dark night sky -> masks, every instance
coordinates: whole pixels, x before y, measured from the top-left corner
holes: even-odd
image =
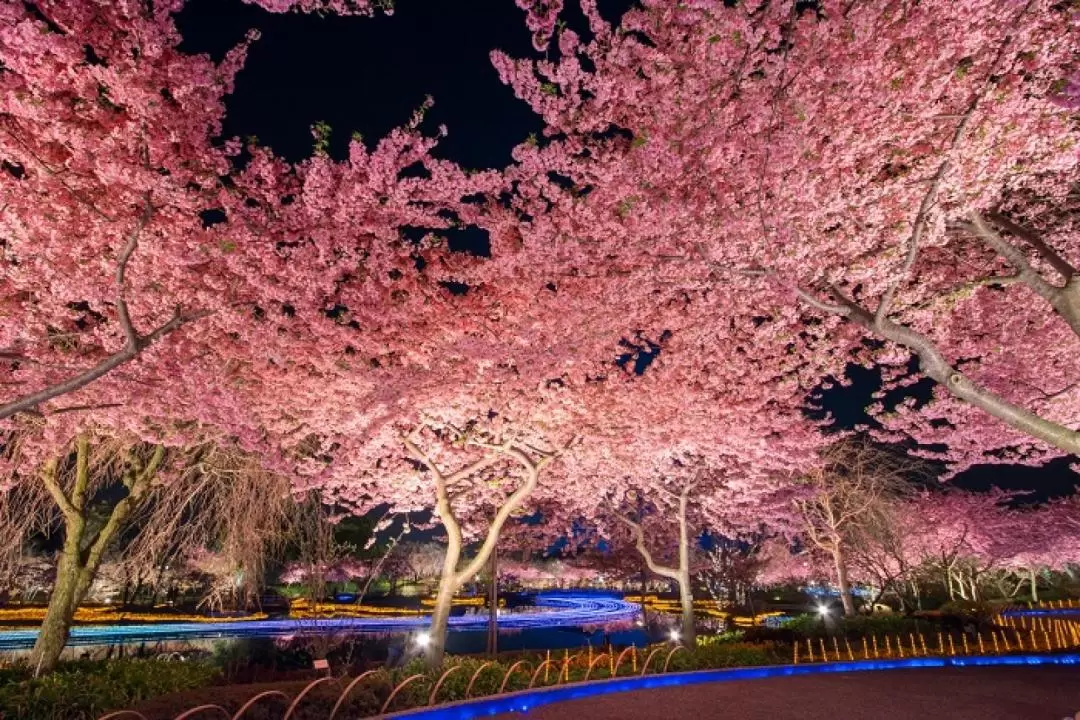
[[[290,14],[277,16],[236,0],[192,0],[178,19],[187,52],[209,52],[217,60],[253,27],[261,32],[229,102],[225,135],[245,137],[252,135],[288,159],[299,160],[311,153],[310,125],[321,120],[330,124],[335,132],[331,151],[340,156],[354,130],[373,140],[407,121],[428,94],[436,103],[425,119],[425,129],[445,124],[450,132],[436,153],[470,168],[501,168],[510,162],[510,150],[542,127],[539,119],[500,82],[488,56],[491,49],[501,49],[516,57],[536,56],[522,13],[511,0],[399,0],[393,15],[363,18]],[[606,18],[615,21],[632,2],[628,0],[603,0],[598,5]],[[584,29],[584,18],[567,15],[574,29]]]
[[[450,130],[435,153],[470,168],[502,168],[510,161],[510,149],[541,128],[540,120],[501,83],[489,60],[489,51],[499,48],[516,57],[535,56],[523,15],[512,0],[398,0],[392,17],[358,18],[290,14],[277,16],[236,0],[191,0],[178,19],[186,52],[208,52],[218,60],[251,29],[261,31],[229,100],[224,136],[254,137],[291,161],[307,157],[312,151],[311,125],[326,121],[334,129],[330,153],[341,158],[353,131],[372,141],[406,122],[429,94],[436,100],[423,125],[431,133],[441,123]],[[986,489],[993,484],[1010,490],[1037,490],[1035,497],[1065,494],[1075,489],[1078,477],[1068,469],[1069,459],[1040,468],[993,466],[972,469],[952,482],[967,489]],[[864,410],[880,381],[875,371],[852,367],[853,386],[825,392],[820,402],[844,428],[868,422]],[[599,9],[607,20],[616,21],[633,0],[600,0]],[[586,27],[575,2],[568,2],[566,18],[571,27],[586,35]],[[914,391],[926,396],[930,381],[918,384]]]

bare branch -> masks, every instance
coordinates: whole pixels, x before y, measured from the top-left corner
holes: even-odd
[[[650,571],[659,576],[676,581],[680,580],[678,570],[667,566],[659,565],[654,559],[645,544],[643,528],[637,523],[617,511],[613,515],[630,528],[634,538],[635,547],[644,560]]]
[[[127,241],[118,258],[115,279],[117,297],[116,301],[118,317],[125,334],[129,347],[137,348],[139,343],[139,336],[131,320],[125,298],[125,276],[127,265],[138,244],[139,236],[142,230],[150,220],[153,212],[150,192],[146,191],[143,196],[144,202],[143,212],[129,236]]]
[[[907,252],[903,264],[883,294],[874,315],[874,323],[881,323],[887,316],[891,309],[895,294],[914,266],[922,237],[924,233],[928,214],[935,201],[943,179],[951,164],[950,152],[958,145],[977,107],[982,93],[975,96],[955,129],[943,160],[932,177],[930,186],[923,197],[916,215],[907,244]],[[1007,39],[999,48],[998,54],[992,65],[996,66],[1004,50]]]

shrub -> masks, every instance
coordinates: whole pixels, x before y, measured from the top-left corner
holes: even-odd
[[[818,615],[808,614],[798,616],[784,623],[782,629],[793,633],[798,637],[825,637],[831,635],[853,639],[875,636],[924,632],[934,629],[932,623],[901,615],[861,615],[837,618],[827,624]]]
[[[726,631],[715,635],[699,635],[697,638],[697,643],[699,646],[717,643],[736,642],[744,640],[746,634],[744,630],[738,629]]]
[[[782,663],[786,662],[790,651],[784,646],[769,643],[717,642],[700,643],[694,650],[686,652],[676,652],[671,655],[668,671],[683,671],[758,666]],[[655,668],[659,672],[663,666],[662,658]]]
[[[80,661],[61,664],[52,674],[33,679],[27,669],[10,671],[9,681],[0,687],[0,716],[7,720],[91,720],[108,711],[126,708],[152,697],[211,684],[220,676],[218,671],[212,664],[197,662],[166,662],[128,659],[104,661]]]
[[[944,615],[948,615],[967,619],[971,619],[981,622],[989,621],[995,614],[996,610],[994,606],[988,603],[968,600],[955,600],[944,604],[939,608],[939,612]]]

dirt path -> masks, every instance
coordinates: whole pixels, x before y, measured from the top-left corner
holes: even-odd
[[[725,682],[622,693],[554,704],[532,709],[526,714],[515,713],[495,716],[495,720],[864,720],[1061,720],[1080,711],[1080,666],[1072,667],[1007,667],[916,669],[881,672],[847,673]]]

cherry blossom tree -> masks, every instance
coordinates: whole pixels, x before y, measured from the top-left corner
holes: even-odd
[[[562,465],[576,492],[561,497],[551,515],[570,525],[574,520],[593,527],[599,536],[636,549],[651,573],[672,581],[678,588],[682,609],[681,640],[691,646],[695,641],[693,605],[694,544],[705,530],[732,536],[757,531],[765,521],[782,527],[792,513],[788,492],[799,469],[809,467],[822,437],[815,426],[803,416],[794,397],[784,404],[741,383],[722,384],[718,372],[707,386],[683,379],[692,376],[681,358],[666,359],[664,352],[644,374],[604,387],[596,383],[584,404],[591,414],[578,429],[583,435],[581,450],[568,454]],[[737,376],[739,363],[733,360],[728,371]]]
[[[1080,24],[1073,10],[1051,2],[981,1],[959,13],[952,4],[702,2],[675,4],[655,0],[625,14],[617,30],[602,19],[594,1],[582,3],[593,39],[537,22],[552,37],[550,58],[534,62],[493,55],[502,77],[547,123],[542,137],[517,148],[512,169],[515,210],[524,216],[518,262],[549,278],[585,267],[592,282],[618,288],[625,307],[650,309],[681,302],[696,322],[721,331],[737,296],[758,297],[757,333],[763,342],[793,336],[807,375],[842,375],[846,362],[884,366],[888,389],[906,384],[911,355],[938,385],[931,407],[882,419],[894,434],[949,447],[946,456],[958,471],[976,461],[1034,462],[1080,449],[1072,423],[1080,393],[1070,349],[1075,341],[1075,182],[1077,130],[1068,106],[1074,103]]]
[[[434,253],[434,239],[415,245],[403,237],[404,228],[449,228],[459,221],[445,217],[472,188],[485,188],[486,174],[467,177],[451,164],[429,159],[438,137],[424,137],[417,128],[425,109],[369,148],[359,137],[350,144],[348,160],[336,164],[322,152],[326,128],[315,128],[315,156],[298,166],[284,163],[267,148],[250,147],[251,160],[241,171],[233,161],[242,148],[238,140],[219,141],[225,102],[253,35],[218,63],[178,51],[180,37],[171,18],[183,2],[92,5],[59,1],[5,4],[0,17],[0,48],[4,56],[0,184],[4,200],[0,306],[6,319],[0,334],[5,395],[0,420],[20,413],[41,414],[52,427],[44,435],[57,448],[76,436],[82,415],[93,413],[95,422],[146,435],[147,416],[180,417],[215,426],[254,449],[267,435],[253,410],[271,397],[260,392],[264,382],[277,388],[289,360],[332,365],[360,346],[394,352],[415,309],[445,307],[446,289],[417,275],[416,262],[424,252]],[[261,2],[267,8],[366,12],[376,6],[368,3]],[[429,178],[400,178],[399,171],[415,163],[428,164]]]
[[[441,572],[445,553],[444,549],[440,544],[432,542],[410,542],[400,544],[392,557],[392,561],[395,575],[410,578],[414,581],[438,579]]]
[[[780,537],[774,537],[765,541],[758,553],[762,569],[757,576],[757,583],[766,587],[792,583],[803,584],[818,582],[830,575],[829,569],[822,566],[819,558],[809,551],[793,552],[789,542]]]
[[[747,537],[732,539],[719,536],[710,537],[711,545],[704,553],[706,562],[704,568],[698,571],[697,576],[701,579],[720,609],[726,609],[736,605],[746,605],[751,603],[751,593],[757,583],[757,579],[763,570],[764,562],[760,554],[760,538],[748,533]]]
[[[51,458],[38,470],[40,486],[45,492],[38,496],[51,499],[51,503],[39,501],[27,503],[21,510],[30,518],[49,526],[52,514],[42,508],[58,508],[64,530],[64,538],[48,609],[30,658],[35,673],[48,672],[53,669],[66,642],[75,611],[86,595],[104,559],[106,550],[149,493],[165,458],[165,447],[142,448],[92,447],[90,436],[82,435],[75,440],[73,457]],[[127,493],[109,508],[103,519],[96,517],[92,503],[105,478],[121,485]],[[23,501],[33,496],[29,493],[19,493]]]
[[[561,448],[540,446],[527,439],[490,438],[451,428],[443,428],[442,439],[467,448],[474,448],[483,452],[481,457],[454,471],[439,468],[438,456],[421,449],[418,444],[423,428],[403,440],[409,455],[431,475],[436,497],[436,512],[447,534],[447,546],[443,561],[439,587],[432,615],[428,661],[434,666],[442,665],[449,614],[453,598],[462,585],[479,574],[496,548],[501,530],[513,514],[518,512],[536,489],[543,469],[560,455]],[[516,487],[497,505],[481,542],[472,557],[462,563],[462,552],[465,540],[464,522],[461,515],[464,503],[473,518],[477,512],[475,498],[471,502],[461,495],[451,496],[453,486],[480,482],[498,486],[504,484],[508,464],[522,476]]]

